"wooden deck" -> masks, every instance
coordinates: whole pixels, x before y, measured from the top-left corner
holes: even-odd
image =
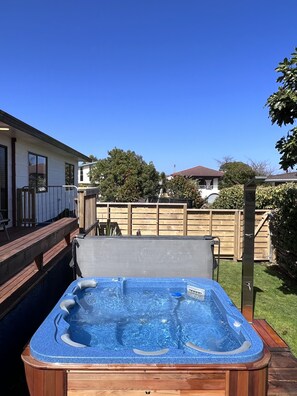
[[[10,241],[4,240],[0,246],[0,319],[6,315],[46,274],[47,272],[63,252],[66,247],[70,248],[71,237],[78,233],[77,220],[70,218],[64,218],[45,227],[36,228],[38,227],[15,229],[10,229]]]
[[[16,240],[21,237],[29,234],[37,230],[42,227],[37,226],[35,227],[12,227],[8,228],[9,237],[10,239],[8,240],[4,231],[0,229],[0,247],[9,243]]]
[[[253,325],[254,329],[258,332],[271,354],[271,360],[269,365],[268,380],[268,396],[276,396],[297,395],[297,360],[291,353],[289,348],[282,338],[277,334],[265,320],[261,319],[255,319]]]

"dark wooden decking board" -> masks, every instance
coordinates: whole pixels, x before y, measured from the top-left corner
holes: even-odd
[[[253,327],[258,333],[261,337],[269,349],[270,351],[281,350],[285,350],[283,349],[289,350],[288,346],[285,342],[265,320],[261,319],[255,319],[253,323]]]
[[[11,242],[25,235],[27,235],[35,231],[40,228],[42,228],[40,226],[37,226],[33,227],[12,227],[8,228],[9,235],[10,239],[8,241],[5,234],[1,229],[0,232],[0,246],[2,246],[6,245]]]
[[[4,316],[11,309],[24,297],[37,282],[40,282],[43,277],[54,263],[59,256],[63,252],[65,248],[71,249],[66,239],[62,239],[62,240],[44,253],[41,271],[38,267],[35,261],[29,264],[10,279],[0,286],[0,318]],[[0,251],[11,246],[11,243],[16,243],[18,247],[18,238],[16,240],[0,247]],[[70,233],[70,240],[79,232],[78,228]],[[47,233],[42,229],[38,230],[38,234],[43,235]],[[27,236],[26,238],[26,242],[23,246],[27,245]],[[31,238],[34,233],[29,233]],[[36,239],[33,240],[36,244]]]
[[[268,378],[268,396],[297,396],[297,359],[292,354],[288,346],[285,342],[272,328],[265,320],[257,319],[253,322],[253,326],[258,333],[269,350],[271,354],[271,360],[269,365]]]
[[[2,303],[8,298],[19,288],[24,284],[38,272],[38,270],[35,263],[32,263],[32,264],[25,268],[19,273],[12,278],[9,282],[7,282],[0,286],[0,304]]]
[[[268,378],[269,385],[268,390],[268,396],[284,395],[297,395],[297,362],[290,352],[284,351],[286,352],[272,352],[271,362],[270,362]]]
[[[40,241],[47,237],[49,238],[49,234],[51,229],[55,230],[55,234],[59,231],[56,227],[59,222],[54,222],[47,226],[40,228],[34,232],[30,233],[11,242],[6,245],[0,247],[0,257],[2,261],[6,260],[10,258],[15,258],[12,256],[18,255],[23,252],[24,249],[32,249],[32,246],[36,245]],[[77,220],[69,218],[64,218],[59,220],[60,229],[64,228],[64,222],[67,227],[69,225],[69,229],[71,228],[72,224],[68,225],[69,221],[74,222]]]

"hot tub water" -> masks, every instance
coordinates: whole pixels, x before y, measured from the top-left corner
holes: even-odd
[[[102,363],[111,364],[115,363],[130,364],[210,364],[252,362],[263,356],[263,344],[261,340],[234,305],[217,282],[208,279],[196,278],[88,278],[83,278],[72,283],[53,310],[34,335],[30,343],[31,355],[41,361],[61,363]]]
[[[103,350],[118,350],[130,348],[135,348],[148,351],[166,348],[184,348],[188,342],[198,345],[203,349],[222,352],[233,350],[240,347],[244,339],[234,332],[231,335],[231,330],[210,292],[202,301],[192,294],[188,294],[185,288],[174,289],[159,287],[152,289],[147,288],[141,289],[128,286],[123,287],[125,281],[106,287],[99,283],[95,289],[90,291],[80,290],[77,294],[77,303],[64,318],[69,325],[69,334],[72,341],[91,347],[97,347]]]

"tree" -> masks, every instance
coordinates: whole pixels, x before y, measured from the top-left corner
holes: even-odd
[[[191,200],[193,204],[193,207],[198,207],[198,208],[202,206],[204,202],[198,189],[197,183],[193,180],[180,175],[176,175],[171,179],[167,181],[166,186],[166,191],[168,196],[172,198],[179,199],[184,199]]]
[[[244,190],[243,185],[232,185],[234,186],[224,188],[220,190],[220,193],[218,197],[211,206],[212,208],[217,209],[242,209],[244,205]]]
[[[250,158],[247,164],[254,170],[255,174],[255,175],[264,176],[268,176],[274,173],[275,172],[275,168],[274,168],[270,165],[269,161],[265,160],[255,161],[251,159]],[[235,162],[236,162],[234,158],[230,156],[225,156],[220,160],[216,160],[220,168],[221,169],[226,163]]]
[[[92,169],[92,177],[91,181],[99,187],[102,201],[129,202],[133,202],[153,196],[157,194],[160,188],[159,183],[159,174],[151,161],[148,165],[142,158],[133,151],[126,151],[116,148],[108,152],[108,157],[104,159],[98,160]]]
[[[225,164],[230,162],[234,162],[236,160],[231,156],[227,155],[223,157],[222,160],[220,160],[216,159],[216,161],[218,164],[219,168],[223,166]]]
[[[224,175],[220,183],[220,188],[224,188],[231,187],[235,185],[240,185],[244,184],[255,176],[256,174],[252,167],[242,162],[235,161],[223,163],[220,167],[220,171],[224,171]]]
[[[262,161],[254,161],[250,159],[249,161],[249,165],[254,171],[256,175],[261,176],[268,176],[274,173],[275,169],[268,163],[269,162],[264,160]]]
[[[281,127],[289,124],[293,125],[297,118],[297,49],[296,47],[290,59],[285,58],[278,66],[275,70],[281,74],[276,80],[280,85],[277,92],[273,93],[267,100],[266,104],[269,108],[269,117],[271,118],[272,124],[276,124]],[[282,169],[286,170],[289,168],[293,168],[297,163],[297,126],[288,131],[287,136],[278,140],[275,147],[281,155],[280,162]]]
[[[92,162],[94,162],[98,161],[98,158],[92,154],[90,154],[89,157],[90,158]]]

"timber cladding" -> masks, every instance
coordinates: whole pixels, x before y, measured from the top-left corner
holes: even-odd
[[[244,228],[243,221],[243,210],[207,209],[188,209],[186,204],[141,203],[97,203],[97,217],[99,224],[109,222],[117,224],[120,230],[122,235],[136,235],[140,232],[141,235],[156,236],[198,236],[211,235],[219,238],[221,242],[221,257],[231,258],[235,260],[241,260],[242,254]],[[264,261],[268,261],[272,259],[272,248],[271,244],[268,220],[268,211],[264,210],[256,210],[255,221],[255,260]]]

